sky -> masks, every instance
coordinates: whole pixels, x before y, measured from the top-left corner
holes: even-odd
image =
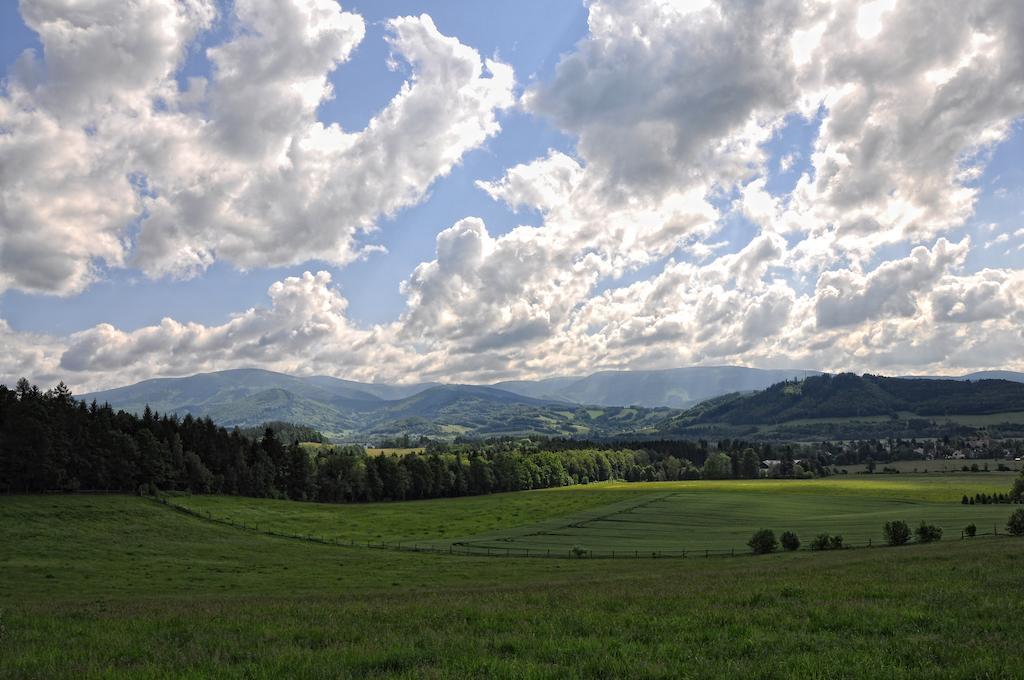
[[[247,366],[380,382],[478,382],[584,374],[598,370],[728,364],[903,374],[949,374],[985,369],[1024,369],[1024,4],[999,1],[653,0],[375,1],[295,0],[20,0],[0,7],[0,383],[25,376],[45,387],[61,379],[80,392],[170,376]]]

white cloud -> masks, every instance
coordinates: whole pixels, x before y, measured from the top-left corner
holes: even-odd
[[[819,328],[832,328],[851,325],[878,318],[909,318],[919,313],[917,301],[919,293],[935,283],[948,269],[960,267],[969,249],[969,239],[965,239],[958,244],[952,244],[941,238],[930,252],[926,247],[916,247],[907,258],[886,262],[865,276],[849,269],[824,272],[818,280],[815,304],[815,316]]]
[[[1024,324],[1024,280],[1019,269],[967,271],[972,243],[959,231],[975,213],[979,175],[1024,109],[1024,4],[1000,2],[841,2],[774,0],[759,3],[596,0],[590,4],[590,34],[562,59],[552,79],[528,87],[519,104],[578,139],[573,154],[555,151],[476,184],[493,199],[542,214],[543,222],[494,236],[482,219],[468,216],[438,233],[435,251],[410,273],[402,287],[408,307],[396,322],[360,329],[346,317],[347,302],[325,273],[288,278],[271,288],[269,306],[249,309],[219,327],[171,321],[128,332],[103,324],[65,338],[26,336],[0,325],[0,336],[17,352],[0,369],[68,376],[89,387],[145,377],[253,364],[300,373],[321,372],[357,378],[480,381],[628,367],[661,367],[705,362],[903,372],[1024,366],[1019,350]],[[213,20],[205,4],[182,4],[158,35],[147,36],[141,61],[111,80],[36,74],[38,63],[25,59],[0,105],[0,172],[5,201],[0,202],[0,286],[72,293],[97,276],[96,265],[136,264],[152,275],[197,273],[219,258],[244,268],[321,259],[343,264],[356,256],[376,221],[422,199],[430,184],[499,129],[494,113],[514,103],[512,71],[437,31],[428,17],[395,19],[389,25],[392,51],[412,66],[413,77],[365,130],[353,132],[315,121],[316,106],[331,94],[327,76],[362,40],[362,21],[326,0],[289,5],[280,14],[253,0],[237,3],[240,24],[251,28],[209,53],[215,74],[180,93],[172,76],[186,45]],[[790,170],[798,152],[773,160],[764,145],[795,115],[822,122],[794,191],[780,196],[769,192],[771,166]],[[144,48],[86,10],[105,64]],[[994,223],[979,245],[1008,242],[1010,230]],[[639,281],[620,282],[653,265],[659,270]]]
[[[236,1],[237,35],[206,52],[214,66],[210,82],[194,79],[182,93],[173,77],[193,37],[213,20],[213,7],[194,1],[173,4],[151,0],[126,6],[109,0],[84,6],[55,0],[23,2],[23,12],[45,46],[45,65],[26,55],[0,101],[0,172],[4,173],[0,214],[0,287],[68,294],[78,292],[96,278],[96,264],[138,266],[151,276],[197,274],[218,258],[242,267],[293,264],[313,259],[343,264],[358,256],[360,236],[373,229],[377,220],[421,200],[431,183],[500,128],[494,114],[513,103],[511,69],[440,33],[428,16],[395,18],[387,22],[392,53],[412,66],[412,77],[363,131],[349,132],[315,120],[318,104],[333,94],[327,78],[364,37],[361,17],[341,11],[335,0]]]

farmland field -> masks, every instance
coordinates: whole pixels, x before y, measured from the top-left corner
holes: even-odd
[[[981,459],[961,460],[951,459],[894,461],[890,463],[876,463],[876,474],[882,475],[882,469],[886,467],[896,469],[903,473],[919,474],[926,473],[941,473],[960,474],[967,476],[977,473],[962,472],[962,469],[965,465],[969,467],[976,464],[983,470],[986,465],[990,471],[996,471],[1001,464],[1014,472],[1019,472],[1024,464],[1020,461],[1008,461],[1002,458],[993,458],[991,459]],[[841,469],[851,473],[865,473],[868,467],[864,464],[837,466]]]
[[[840,533],[848,544],[880,543],[884,522],[900,518],[914,525],[924,520],[942,527],[948,537],[958,536],[965,526],[974,522],[982,532],[995,532],[1009,512],[1007,505],[960,505],[963,494],[1007,492],[1014,476],[1008,473],[976,473],[959,475],[857,475],[808,480],[738,480],[644,483],[606,483],[486,496],[397,503],[330,505],[226,497],[192,496],[173,498],[171,502],[212,518],[231,521],[275,532],[323,537],[327,539],[452,546],[487,552],[562,554],[576,546],[602,555],[659,552],[745,550],[745,542],[758,528],[795,531],[806,543],[820,532]]]
[[[284,533],[311,534],[330,539],[365,541],[445,541],[568,515],[636,497],[636,493],[628,488],[614,489],[606,485],[591,485],[479,496],[387,503],[351,504],[317,504],[292,501],[216,496],[182,496],[169,499],[174,503],[204,515]]]
[[[348,548],[275,538],[211,523],[132,496],[0,497],[0,677],[351,677],[395,675],[400,677],[733,676],[762,677],[1013,677],[1024,637],[1015,613],[1024,607],[1024,539],[988,538],[900,548],[702,560],[562,560],[467,557]],[[964,631],[984,631],[983,645]]]

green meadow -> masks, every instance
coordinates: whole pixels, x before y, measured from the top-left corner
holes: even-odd
[[[487,532],[518,542],[542,525],[575,525],[592,540],[654,540],[671,525],[666,544],[687,533],[742,546],[750,527],[817,528],[857,536],[858,526],[879,533],[886,519],[941,522],[948,534],[937,544],[759,556],[671,559],[515,559],[377,550],[282,538],[203,519],[142,498],[123,496],[0,496],[0,677],[153,678],[408,677],[835,677],[989,678],[1019,677],[1024,630],[1018,616],[1024,605],[1024,539],[1004,536],[960,540],[958,525],[983,518],[1002,524],[1016,505],[960,506],[955,475],[895,475],[878,480],[852,476],[824,480],[603,485],[462,499],[354,506],[333,506],[219,497],[173,497],[196,511],[262,520],[267,527],[328,531],[333,521],[339,539],[352,529],[337,518],[356,512],[360,531],[376,526],[379,535],[487,541]],[[966,480],[979,492],[1006,491],[1013,475],[978,475]],[[608,516],[636,525],[610,532]]]
[[[212,518],[281,533],[315,536],[333,540],[365,542],[439,542],[531,524],[548,519],[562,517],[636,497],[635,491],[595,484],[589,485],[477,496],[387,503],[345,504],[318,504],[293,501],[221,496],[171,496],[169,502]]]
[[[959,537],[962,529],[973,522],[981,533],[998,533],[1009,511],[1006,505],[961,505],[962,495],[1006,493],[1014,476],[1007,473],[974,473],[958,475],[846,475],[808,480],[738,480],[631,483],[614,482],[484,496],[391,503],[332,505],[233,497],[199,496],[172,497],[169,501],[204,516],[264,531],[343,541],[401,544],[409,546],[457,547],[490,553],[562,555],[577,547],[604,556],[637,554],[746,550],[746,541],[758,528],[795,531],[806,544],[819,533],[838,533],[851,545],[877,544],[884,540],[882,528],[887,520],[901,519],[915,525],[923,521],[940,526],[948,538]]]

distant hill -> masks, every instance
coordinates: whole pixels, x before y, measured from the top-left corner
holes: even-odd
[[[584,404],[607,406],[629,406],[685,408],[705,400],[729,393],[761,390],[784,380],[821,374],[817,371],[797,369],[762,369],[734,366],[711,366],[653,370],[621,371],[601,371],[585,377],[569,378],[557,378],[535,381],[513,381],[497,383],[496,387],[528,396]]]
[[[456,385],[433,385],[397,386],[371,385],[325,377],[301,378],[255,369],[243,369],[180,378],[147,380],[132,386],[79,396],[86,401],[106,402],[117,408],[139,413],[148,405],[157,412],[210,417],[223,426],[253,427],[269,421],[284,421],[312,427],[335,439],[352,440],[403,435],[453,436],[463,434],[482,436],[538,434],[554,436],[607,436],[651,428],[671,413],[670,409],[597,408],[526,396],[488,386]]]
[[[975,372],[960,376],[905,376],[910,378],[930,380],[946,380],[971,381],[991,379],[1005,380],[1015,382],[1024,382],[1024,373],[1012,371],[1000,370],[988,370]]]
[[[725,395],[668,418],[658,429],[665,434],[699,436],[762,436],[771,429],[791,433],[803,433],[813,438],[856,438],[884,435],[898,427],[900,431],[918,429],[917,436],[933,435],[937,421],[956,423],[956,416],[980,416],[1024,411],[1024,383],[998,379],[981,380],[900,378],[845,373],[809,377],[803,380],[779,383],[757,393]]]
[[[675,436],[698,437],[767,435],[765,426],[776,427],[771,436],[825,438],[874,436],[884,428],[775,426],[801,420],[827,418],[850,419],[901,415],[918,417],[1024,411],[1024,374],[1000,371],[950,378],[856,376],[852,374],[826,375],[804,370],[769,370],[726,366],[681,368],[658,371],[606,371],[583,377],[563,377],[534,381],[508,381],[491,386],[422,384],[396,385],[362,383],[325,376],[297,377],[256,369],[240,369],[176,378],[148,380],[135,385],[79,396],[140,414],[147,404],[157,412],[208,416],[224,426],[252,427],[274,420],[312,427],[337,440],[362,440],[410,434],[440,437],[539,434],[554,436]],[[991,380],[989,376],[1017,376],[1021,381]],[[934,430],[917,430],[919,436],[934,436]]]

